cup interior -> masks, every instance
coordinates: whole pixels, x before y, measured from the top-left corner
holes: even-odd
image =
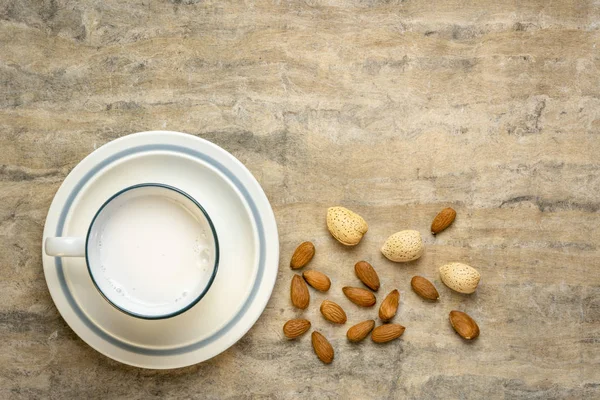
[[[219,252],[218,239],[211,219],[199,203],[183,191],[167,185],[157,184],[141,184],[124,189],[107,200],[93,219],[86,241],[86,259],[90,275],[95,285],[106,300],[118,309],[133,316],[148,319],[158,319],[172,317],[189,309],[205,295],[214,280],[218,266]]]

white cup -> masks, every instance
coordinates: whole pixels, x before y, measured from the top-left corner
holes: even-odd
[[[125,188],[108,199],[99,209],[90,224],[86,237],[50,237],[45,240],[45,254],[60,257],[85,257],[88,270],[92,281],[102,296],[117,309],[132,316],[145,319],[162,319],[179,315],[194,306],[208,291],[217,273],[219,257],[219,246],[216,231],[209,216],[200,204],[189,195],[181,190],[164,184],[146,183]]]

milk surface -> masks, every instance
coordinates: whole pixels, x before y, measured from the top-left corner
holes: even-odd
[[[197,207],[187,199],[187,204],[176,198],[178,194],[167,196],[160,194],[137,193],[133,190],[130,194],[126,193],[113,201],[102,211],[94,225],[90,243],[96,241],[88,250],[92,274],[99,288],[116,305],[135,314],[153,317],[174,313],[192,303],[205,289],[213,272],[214,260],[214,244],[212,234],[203,215]]]

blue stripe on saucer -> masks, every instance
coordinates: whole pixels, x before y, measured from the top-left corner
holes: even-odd
[[[139,153],[151,151],[170,151],[182,153],[192,156],[208,163],[226,176],[240,192],[249,206],[257,227],[259,243],[259,261],[257,275],[249,296],[242,307],[232,320],[211,336],[200,341],[183,347],[172,349],[150,349],[123,342],[114,337],[109,335],[93,323],[81,309],[73,297],[68,287],[63,270],[62,260],[59,256],[55,258],[58,277],[62,291],[72,309],[91,331],[104,340],[122,349],[142,355],[155,356],[169,356],[187,353],[199,349],[212,343],[226,334],[235,326],[247,311],[256,296],[265,271],[265,263],[266,245],[264,228],[256,204],[246,188],[234,174],[219,162],[203,153],[181,146],[156,144],[134,147],[115,154],[107,158],[90,170],[74,187],[67,199],[59,217],[55,236],[62,236],[65,222],[70,209],[76,197],[87,182],[100,171],[112,163],[124,157]]]

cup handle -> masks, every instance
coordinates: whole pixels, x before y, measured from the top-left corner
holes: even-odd
[[[86,240],[82,237],[48,237],[45,242],[45,253],[50,256],[67,257],[81,257],[85,256],[85,246]]]

